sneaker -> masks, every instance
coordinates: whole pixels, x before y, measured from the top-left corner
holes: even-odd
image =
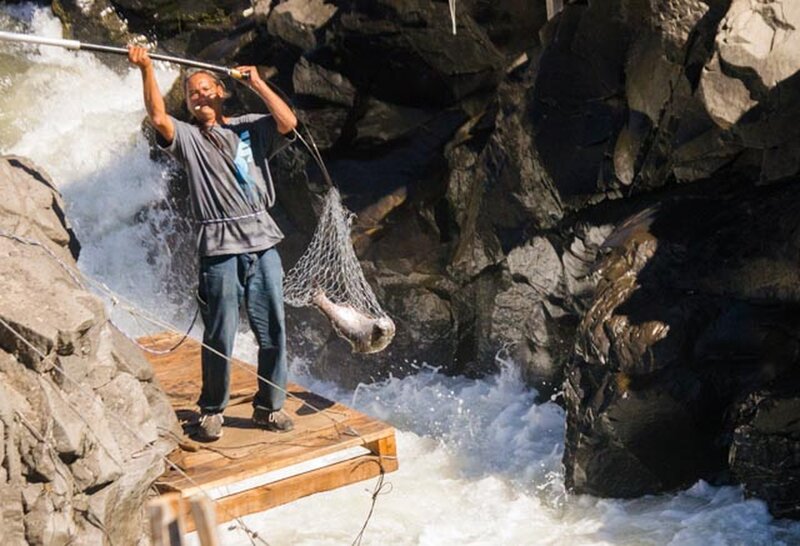
[[[200,415],[199,428],[197,435],[196,435],[199,440],[206,441],[214,441],[220,439],[223,433],[222,427],[224,422],[223,413],[209,413]]]
[[[282,410],[271,411],[261,407],[255,407],[253,413],[252,420],[254,424],[261,428],[275,432],[287,432],[293,430],[294,425],[290,417]]]

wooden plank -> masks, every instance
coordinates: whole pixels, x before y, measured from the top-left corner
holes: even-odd
[[[184,533],[183,512],[180,494],[175,493],[155,498],[148,503],[148,515],[150,524],[152,545],[157,546],[182,546]]]
[[[245,479],[250,476],[261,474],[280,468],[302,462],[337,451],[360,445],[369,445],[386,437],[394,432],[365,423],[362,429],[371,429],[361,433],[361,437],[338,437],[322,444],[303,443],[297,444],[285,443],[281,437],[269,442],[269,457],[246,457],[232,461],[211,452],[205,462],[198,464],[196,460],[190,466],[192,471],[190,480],[173,471],[164,475],[157,484],[160,490],[179,490],[189,494],[196,492],[198,481],[201,487],[219,487]],[[264,432],[264,435],[274,436],[274,434]]]
[[[157,487],[163,492],[176,492],[185,498],[203,492],[216,491],[226,495],[215,502],[219,522],[228,521],[237,516],[267,509],[316,492],[327,490],[396,470],[398,466],[394,428],[343,405],[326,399],[294,384],[288,384],[289,395],[284,408],[296,423],[292,432],[278,434],[255,427],[250,420],[252,409],[249,403],[256,388],[255,367],[233,359],[231,369],[231,402],[225,412],[224,436],[211,444],[189,443],[169,456],[183,471],[168,470],[159,480]],[[147,354],[158,380],[179,415],[182,419],[195,413],[194,403],[200,389],[200,343],[188,338],[181,346],[166,355]],[[161,334],[138,340],[143,344],[161,350],[173,347],[180,338],[177,334]],[[187,521],[185,525],[194,530],[194,524]],[[369,451],[355,451],[359,446]]]
[[[217,527],[215,510],[210,500],[205,495],[196,495],[189,500],[193,524],[197,531],[201,546],[219,546],[216,525]]]
[[[379,476],[381,472],[381,462],[378,456],[363,456],[358,458],[333,465],[313,472],[313,476],[300,475],[217,500],[215,504],[218,523],[224,523],[237,517],[270,509],[316,493],[335,489],[347,485]],[[194,531],[194,522],[186,521],[187,532]],[[392,471],[384,467],[385,474]]]

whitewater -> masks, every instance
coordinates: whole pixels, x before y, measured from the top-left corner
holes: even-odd
[[[783,545],[800,544],[800,523],[773,519],[762,502],[744,499],[738,487],[713,487],[701,481],[683,492],[618,501],[566,493],[561,464],[565,418],[563,410],[553,401],[535,404],[536,393],[523,384],[517,366],[499,353],[500,374],[480,380],[444,376],[423,354],[416,356],[418,374],[360,386],[355,391],[315,378],[299,359],[291,362],[291,380],[396,426],[400,470],[387,476],[364,535],[363,544],[422,545]],[[152,161],[140,127],[144,114],[139,71],[119,64],[114,70],[93,55],[54,48],[0,44],[0,153],[26,156],[49,173],[66,200],[68,217],[82,245],[79,268],[148,312],[186,329],[193,315],[192,294],[194,279],[176,279],[170,241],[183,221],[165,203],[171,165]],[[299,500],[243,520],[271,545],[339,545],[352,543],[368,516],[376,483],[372,480]],[[62,38],[62,27],[49,9],[29,3],[0,7],[0,30],[31,33]],[[112,318],[131,335],[142,335],[142,325],[108,303]],[[222,545],[249,545],[252,541],[240,530],[222,524],[220,531]],[[254,339],[243,333],[237,343],[237,357],[255,361]],[[175,68],[158,66],[160,88],[165,92],[177,76]]]

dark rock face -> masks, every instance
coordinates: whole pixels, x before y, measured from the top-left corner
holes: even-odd
[[[791,264],[800,250],[791,235],[798,227],[790,212],[799,204],[795,190],[791,187],[765,191],[738,191],[722,197],[691,196],[665,201],[623,222],[607,240],[608,252],[600,266],[601,278],[592,304],[580,323],[576,357],[569,369],[565,392],[568,411],[568,437],[565,456],[568,485],[579,492],[628,497],[686,486],[701,477],[716,482],[727,480],[729,456],[735,474],[754,481],[747,490],[779,505],[799,501],[796,487],[786,482],[781,488],[753,476],[752,465],[760,462],[772,469],[791,452],[792,442],[781,452],[757,451],[769,439],[771,417],[765,405],[759,420],[741,402],[750,393],[780,385],[797,385],[798,337],[792,333],[797,323],[797,297],[800,293],[800,276]],[[784,438],[792,438],[792,428],[775,425]],[[739,413],[738,423],[730,423],[730,416]],[[770,400],[763,394],[754,400]]]
[[[797,424],[800,413],[800,399],[797,395],[798,389],[797,380],[788,388],[781,384],[777,391],[762,391],[751,394],[741,406],[736,420],[730,456],[730,465],[736,479],[743,484],[748,495],[769,500],[770,511],[777,517],[800,518],[800,474],[797,469],[800,456],[800,429]]]
[[[155,481],[165,469],[162,457],[174,448],[173,434],[181,431],[166,397],[154,381],[153,371],[138,349],[109,322],[102,302],[77,284],[75,276],[78,246],[64,218],[62,200],[45,174],[22,158],[7,156],[0,158],[0,185],[4,198],[0,213],[0,272],[4,281],[0,298],[0,464],[0,528],[4,544],[101,544],[108,540],[116,544],[145,544],[143,505]],[[38,243],[28,245],[13,236]]]

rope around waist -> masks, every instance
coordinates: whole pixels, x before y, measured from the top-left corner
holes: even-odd
[[[247,214],[238,216],[218,218],[213,218],[197,220],[196,221],[198,224],[203,225],[223,223],[237,221],[250,218],[253,218],[267,213],[266,209]]]

